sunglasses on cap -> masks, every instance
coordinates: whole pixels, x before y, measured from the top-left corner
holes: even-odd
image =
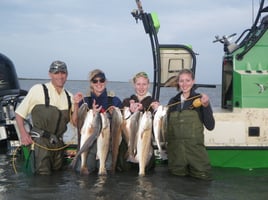
[[[105,79],[103,78],[99,79],[93,79],[92,82],[93,83],[95,84],[99,82],[100,83],[104,83],[105,81]]]

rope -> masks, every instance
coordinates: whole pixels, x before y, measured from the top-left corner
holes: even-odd
[[[177,102],[170,104],[168,104],[164,107],[170,107],[181,103],[181,101],[177,101]],[[187,99],[184,101],[188,101],[198,97],[201,97],[201,94],[194,96]],[[149,110],[151,107],[151,103],[150,105],[146,111],[150,111]]]
[[[170,107],[176,105],[176,104],[180,104],[182,102],[180,101],[170,104],[166,105],[166,107]],[[197,95],[187,99],[184,101],[188,101],[198,97],[201,97],[201,93],[200,95]]]
[[[17,153],[18,149],[22,146],[18,146],[13,153],[12,160],[12,164],[15,174],[17,174],[17,172],[15,162],[15,157]]]
[[[48,148],[39,144],[35,142],[33,142],[33,144],[39,147],[49,151],[59,151],[64,149],[71,145],[73,144],[71,143],[70,143],[58,148],[55,148],[51,149],[53,148]],[[15,150],[12,157],[12,164],[15,174],[17,174],[16,166],[15,161],[15,157],[17,154],[18,149],[22,147],[20,146],[18,146]]]
[[[54,149],[46,147],[34,142],[33,141],[34,145],[35,145],[43,149],[50,151],[59,151],[64,149],[71,145],[72,143],[64,145],[64,146],[57,148],[52,148]]]

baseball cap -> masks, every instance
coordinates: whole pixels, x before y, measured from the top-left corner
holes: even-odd
[[[51,65],[50,64],[49,72],[52,73],[63,72],[68,73],[66,64],[64,62],[57,60],[58,61],[53,61]]]

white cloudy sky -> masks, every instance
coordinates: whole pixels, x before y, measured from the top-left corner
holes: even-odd
[[[85,80],[90,70],[97,68],[104,70],[109,80],[114,81],[128,81],[136,72],[147,71],[152,79],[153,68],[152,55],[149,37],[144,31],[141,21],[137,24],[130,13],[136,6],[135,0],[12,0],[0,0],[0,51],[11,59],[16,67],[18,76],[24,78],[48,78],[48,66],[55,60],[62,60],[67,63],[69,71],[69,79]],[[222,44],[212,42],[216,35],[229,35],[233,33],[239,34],[234,40],[246,29],[251,27],[253,15],[252,4],[257,11],[259,0],[212,0],[141,0],[144,11],[148,13],[157,12],[161,26],[158,34],[159,44],[190,44],[195,52],[199,54],[197,58],[197,73],[196,78],[198,83],[220,83],[221,73],[221,61],[223,54]]]

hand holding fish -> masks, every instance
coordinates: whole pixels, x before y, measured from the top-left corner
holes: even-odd
[[[79,102],[82,101],[83,97],[83,94],[80,92],[76,93],[73,97],[73,106],[74,108],[71,120],[71,123],[75,126],[77,126],[79,114],[78,115],[79,111]]]
[[[115,106],[111,106],[106,110],[108,110],[111,115],[112,113],[115,108]]]
[[[83,98],[83,94],[80,92],[79,92],[75,94],[73,98],[73,100],[74,104],[78,104]]]
[[[207,107],[209,104],[209,98],[206,94],[202,94],[200,99],[201,101],[202,106]]]
[[[153,110],[156,111],[160,104],[159,102],[155,101],[151,103],[150,106],[150,108],[151,106]]]
[[[143,109],[143,105],[141,103],[137,103],[133,101],[135,100],[130,100],[130,110],[133,114],[135,112]]]

